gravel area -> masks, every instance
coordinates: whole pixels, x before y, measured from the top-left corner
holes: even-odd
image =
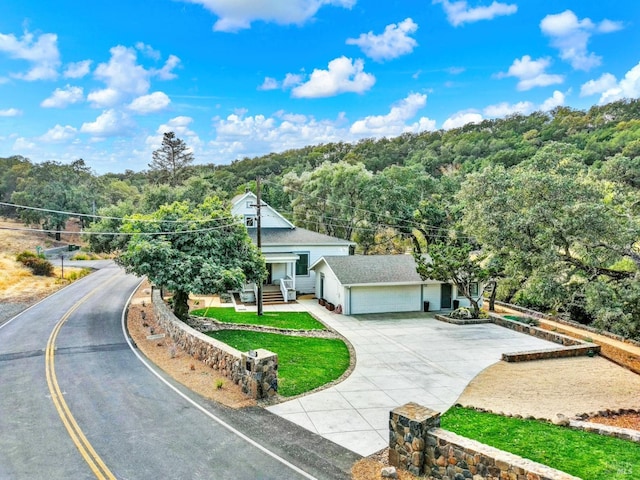
[[[8,321],[27,308],[31,305],[30,303],[10,302],[4,302],[0,304],[0,325],[1,325]]]
[[[527,416],[552,420],[558,413],[571,417],[582,414],[590,414],[605,410],[614,410],[627,409],[640,410],[640,376],[601,357],[577,357],[579,358],[556,359],[517,363],[498,362],[481,372],[468,386],[458,400],[460,404],[489,410],[498,413]]]

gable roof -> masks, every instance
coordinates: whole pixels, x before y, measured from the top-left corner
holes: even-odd
[[[284,245],[355,245],[355,243],[350,241],[315,232],[301,228],[297,227],[291,229],[281,228],[261,228],[261,246]],[[249,229],[248,232],[251,239],[255,243],[257,239],[257,229]]]
[[[238,208],[245,202],[249,199],[254,203],[258,202],[257,201],[257,197],[252,191],[248,191],[243,194],[237,195],[231,200],[232,205],[234,208]],[[274,217],[278,218],[288,226],[282,228],[295,228],[295,226],[288,220],[276,210],[265,202],[261,201],[262,209],[267,209]],[[263,219],[265,215],[263,211],[262,215]]]
[[[416,264],[412,255],[353,255],[351,256],[324,256],[309,267],[312,269],[323,261],[328,265],[343,286],[385,284],[421,284],[425,282],[416,271]]]

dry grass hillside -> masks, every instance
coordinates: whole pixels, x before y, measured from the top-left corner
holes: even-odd
[[[36,252],[36,247],[47,248],[64,245],[66,242],[57,242],[44,234],[12,230],[12,228],[25,228],[23,224],[12,220],[0,219],[0,303],[30,303],[40,299],[54,292],[67,283],[60,280],[60,271],[57,267],[53,277],[34,276],[31,271],[16,260],[16,255],[25,250]],[[65,269],[65,274],[70,270]]]

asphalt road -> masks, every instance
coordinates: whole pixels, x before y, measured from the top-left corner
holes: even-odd
[[[349,478],[350,465],[358,459],[356,455],[259,408],[232,410],[207,401],[176,384],[145,362],[137,350],[131,348],[122,328],[122,316],[127,300],[140,281],[109,261],[93,265],[100,270],[64,289],[0,326],[0,479],[213,479],[330,479]]]

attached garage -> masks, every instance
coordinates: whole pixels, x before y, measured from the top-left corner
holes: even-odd
[[[431,310],[440,307],[440,302],[435,301],[440,295],[440,282],[422,279],[417,272],[415,261],[411,255],[374,255],[370,256],[354,255],[352,256],[327,256],[320,259],[310,267],[316,272],[316,291],[319,297],[332,304],[345,314],[349,315],[375,313],[414,312],[423,311],[425,301],[429,301]]]
[[[374,286],[352,287],[347,291],[350,295],[350,314],[382,313],[395,312],[413,312],[422,310],[421,297],[421,289],[420,285],[389,285],[387,286]]]

